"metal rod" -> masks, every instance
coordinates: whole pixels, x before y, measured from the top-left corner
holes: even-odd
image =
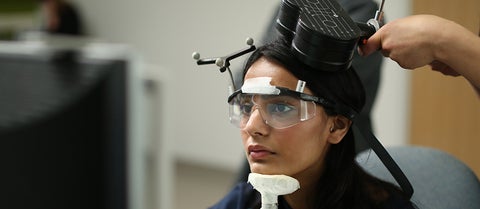
[[[385,0],[382,0],[380,5],[379,10],[378,9],[375,15],[375,18],[373,19],[378,20],[376,21],[380,23],[381,19],[382,21],[383,15],[383,11]]]

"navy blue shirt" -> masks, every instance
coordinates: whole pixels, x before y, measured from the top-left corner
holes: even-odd
[[[260,197],[259,193],[255,190],[253,188],[250,184],[246,183],[240,183],[235,187],[221,200],[216,204],[209,209],[252,209],[254,205],[259,204]],[[389,209],[414,209],[411,203],[400,198],[397,196],[393,195],[384,203],[382,208]],[[278,209],[291,209],[287,202],[280,195],[278,202]]]

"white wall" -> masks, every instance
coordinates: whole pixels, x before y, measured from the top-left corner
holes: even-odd
[[[409,131],[409,125],[410,97],[410,73],[404,70],[395,62],[389,59],[386,59],[382,67],[380,86],[373,112],[372,118],[376,137],[386,146],[391,146],[400,145],[408,143]],[[387,23],[388,22],[411,14],[411,0],[405,0],[400,1],[392,0],[387,0],[384,6],[384,10]],[[380,4],[381,0],[374,0]]]

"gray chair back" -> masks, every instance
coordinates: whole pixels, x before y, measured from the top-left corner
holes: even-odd
[[[400,146],[396,147],[389,147],[387,150],[408,178],[414,189],[414,193],[411,201],[416,204],[419,209],[480,209],[480,184],[479,180],[469,167],[459,160],[452,156],[442,151],[431,148],[412,146]],[[365,150],[357,156],[357,162],[368,172],[386,181],[396,183],[388,171],[380,161],[374,152],[370,150]]]

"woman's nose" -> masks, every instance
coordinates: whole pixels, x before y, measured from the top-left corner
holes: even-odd
[[[259,107],[257,106],[250,115],[250,116],[244,128],[247,131],[252,135],[254,134],[258,134],[263,135],[267,134],[267,133],[269,126],[264,119],[262,115]]]

